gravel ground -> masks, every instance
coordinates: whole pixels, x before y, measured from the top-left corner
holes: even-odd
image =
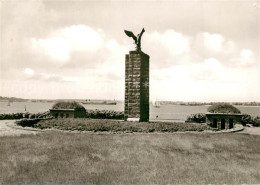
[[[35,134],[38,132],[36,131],[35,131],[27,129],[23,129],[23,128],[16,125],[15,122],[17,120],[0,120],[0,137],[3,136],[19,136],[25,134]]]

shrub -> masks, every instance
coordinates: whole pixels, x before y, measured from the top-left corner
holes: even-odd
[[[254,118],[253,122],[253,126],[258,127],[260,127],[260,116],[258,116]]]
[[[95,109],[97,110],[88,110],[85,116],[83,116],[87,118],[100,119],[124,119],[124,112],[115,111],[111,110],[99,110]],[[41,113],[27,113],[29,112],[23,113],[16,113],[4,114],[0,114],[0,120],[15,119],[21,119],[25,118],[29,119],[42,118],[50,118],[52,117],[49,111]]]
[[[217,103],[213,105],[208,108],[208,112],[215,113],[241,113],[239,109],[238,109],[232,105],[227,103]]]
[[[23,113],[11,113],[9,114],[0,114],[0,120],[13,119],[19,119],[23,118]]]
[[[52,108],[55,109],[72,109],[81,110],[85,110],[84,106],[81,105],[77,102],[73,101],[71,102],[59,101],[55,103]]]
[[[242,114],[242,116],[241,120],[242,118],[241,122],[242,120],[242,125],[245,126],[247,125],[245,124],[253,124],[254,121],[253,120],[252,116],[248,114]]]
[[[205,123],[206,121],[206,115],[202,113],[197,113],[199,114],[193,114],[187,117],[186,122],[190,122],[201,123]]]
[[[39,118],[37,119],[24,119],[17,121],[16,120],[16,124],[21,126],[24,127],[34,127],[35,123],[36,124],[41,120],[43,120]]]
[[[99,110],[95,109],[97,110],[88,110],[86,113],[86,118],[101,119],[122,119],[124,118],[124,114],[125,113],[111,110]]]
[[[50,114],[48,110],[47,112],[39,113],[33,114],[35,113],[27,113],[29,112],[23,113],[14,113],[4,114],[0,114],[0,120],[5,120],[16,119],[31,118],[29,119],[40,118],[49,118],[50,116]]]

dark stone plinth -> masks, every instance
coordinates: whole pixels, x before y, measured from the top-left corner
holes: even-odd
[[[125,59],[125,120],[140,121],[149,121],[149,55],[146,54],[142,52],[134,51],[130,51],[129,54],[126,54]]]

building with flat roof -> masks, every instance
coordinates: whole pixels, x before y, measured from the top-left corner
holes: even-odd
[[[239,109],[229,104],[225,103],[220,103],[222,104],[215,104],[208,108],[208,113],[206,113],[206,123],[212,127],[214,128],[223,129],[231,129],[233,128],[235,124],[241,124],[242,120],[242,115]]]
[[[55,118],[84,118],[86,115],[86,110],[83,106],[76,102],[58,102],[53,105],[52,109],[50,109],[50,114]]]

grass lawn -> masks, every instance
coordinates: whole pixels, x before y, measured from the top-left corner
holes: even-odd
[[[212,183],[215,184],[238,184],[247,183],[249,184],[260,183],[260,137],[249,135],[232,133],[234,134],[186,133],[138,133],[121,134],[101,133],[79,133],[55,131],[49,131],[34,135],[25,135],[18,137],[0,137],[0,184],[17,183],[17,182],[34,184],[39,183],[45,184],[50,183],[85,184],[89,183],[110,184],[206,184]]]

